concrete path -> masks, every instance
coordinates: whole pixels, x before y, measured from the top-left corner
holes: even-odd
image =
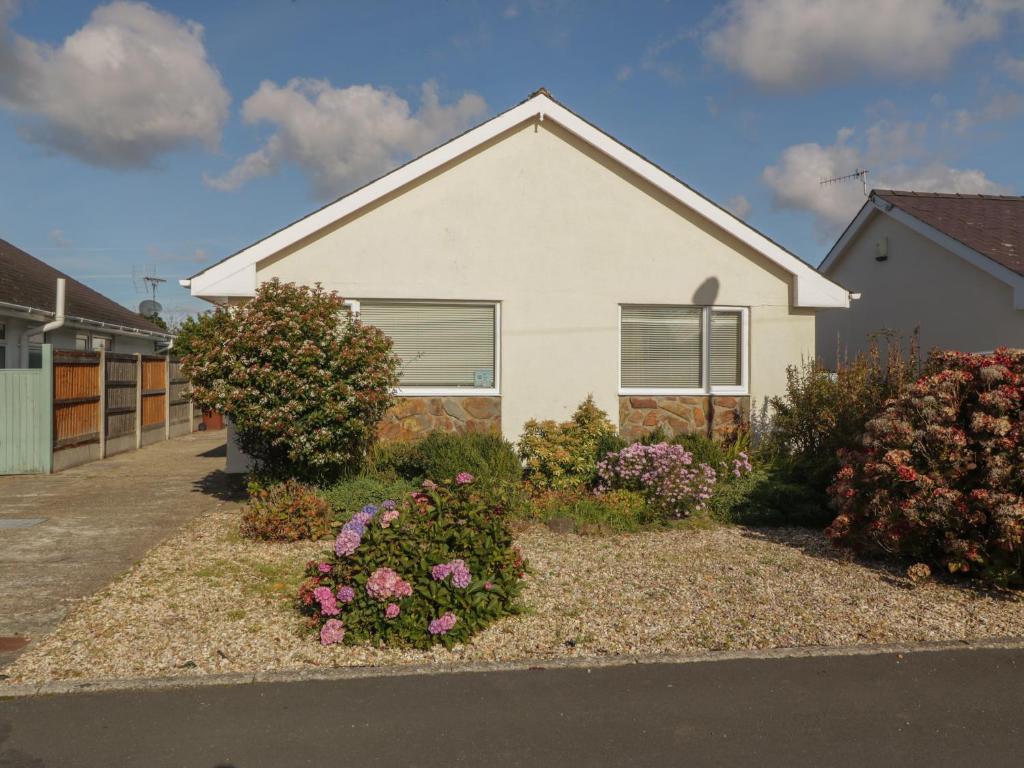
[[[0,578],[0,637],[23,636],[34,642],[62,619],[76,599],[93,593],[140,559],[146,551],[175,531],[183,522],[224,502],[236,486],[223,472],[225,431],[195,433],[48,476],[0,476]],[[6,650],[0,644],[0,667],[11,661],[18,650]],[[29,527],[7,527],[14,522],[43,517],[43,521]]]
[[[0,701],[0,766],[234,766],[238,768],[308,766],[746,766],[798,768],[802,766],[1021,766],[1024,741],[1020,712],[1024,709],[1024,652],[1017,650],[968,650],[699,663],[398,677],[31,697]]]

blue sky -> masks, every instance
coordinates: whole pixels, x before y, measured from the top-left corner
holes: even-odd
[[[1024,188],[1024,0],[732,0],[725,2],[465,2],[349,3],[302,0],[129,3],[0,1],[0,236],[129,306],[144,298],[132,275],[151,271],[168,279],[159,297],[174,318],[200,307],[175,282],[460,131],[522,100],[541,84],[573,109],[816,265],[863,199],[857,183],[821,188],[817,179],[868,167],[873,186],[949,191],[1020,194]]]

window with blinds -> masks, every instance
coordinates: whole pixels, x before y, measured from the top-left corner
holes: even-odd
[[[741,309],[721,309],[705,307],[661,305],[622,305],[621,310],[621,387],[625,390],[681,390],[699,392],[722,390],[738,390],[744,387],[745,312]]]
[[[742,387],[742,361],[741,357],[742,335],[742,313],[738,311],[725,311],[712,309],[710,313],[710,378],[712,387]]]
[[[397,301],[360,301],[360,320],[380,329],[393,340],[394,351],[401,360],[400,387],[450,388],[496,388],[496,308],[495,304],[437,303]]]
[[[649,388],[697,388],[702,386],[702,340],[703,310],[697,307],[659,306],[623,306],[621,324],[621,366],[623,387]]]

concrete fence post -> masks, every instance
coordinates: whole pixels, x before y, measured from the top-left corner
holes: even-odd
[[[99,392],[98,419],[98,431],[100,447],[99,452],[99,458],[102,459],[106,457],[106,352],[104,348],[99,351],[99,366],[98,370]]]
[[[137,451],[141,446],[142,424],[143,380],[142,353],[135,353],[136,363],[136,392],[135,415],[135,447]]]

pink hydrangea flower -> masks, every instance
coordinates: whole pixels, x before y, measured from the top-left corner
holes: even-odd
[[[338,534],[335,544],[335,551],[338,556],[348,556],[352,555],[361,543],[361,536],[359,532],[350,529],[348,530],[343,530]]]
[[[431,573],[432,578],[436,581],[442,581],[450,575],[452,571],[452,567],[450,563],[442,563],[432,566]]]
[[[379,519],[381,528],[389,528],[392,522],[398,518],[400,513],[396,508],[385,508],[381,514]]]
[[[428,626],[428,630],[431,635],[435,635],[444,634],[451,630],[455,625],[457,621],[455,614],[449,611],[437,619],[431,621]]]
[[[386,618],[391,619],[396,618],[400,612],[400,608],[398,604],[394,603],[390,603],[386,606],[385,613]]]
[[[319,573],[324,574],[330,573],[332,569],[332,564],[325,562],[320,562],[318,565],[318,569]]]
[[[314,597],[321,606],[321,613],[326,616],[333,616],[340,613],[340,609],[337,605],[334,593],[329,587],[322,586],[314,588],[313,593]]]
[[[409,597],[412,593],[412,586],[404,580],[392,569],[383,567],[377,569],[368,579],[366,587],[367,593],[372,597],[379,600],[385,600],[392,597]]]
[[[486,581],[484,585],[484,590],[489,591],[493,590],[494,586],[492,582],[490,581]]]
[[[346,585],[339,588],[337,594],[337,599],[341,602],[347,604],[351,603],[355,597],[355,590],[350,586]]]
[[[321,628],[320,635],[320,640],[323,645],[329,645],[341,642],[345,634],[344,624],[340,620],[334,619],[328,619]]]
[[[471,473],[463,471],[458,473],[455,478],[458,485],[463,485],[468,484],[473,482],[475,478]]]

